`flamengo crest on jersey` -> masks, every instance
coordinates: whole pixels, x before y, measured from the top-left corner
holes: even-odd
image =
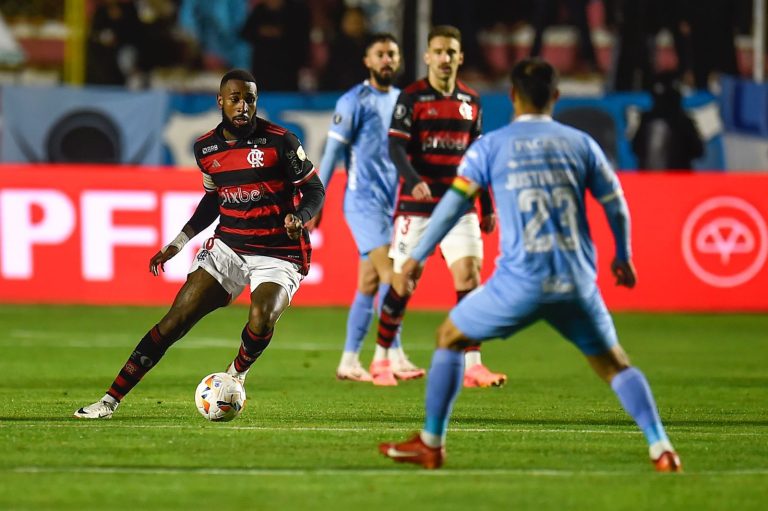
[[[256,118],[254,130],[249,136],[231,143],[224,139],[221,125],[198,139],[194,147],[196,161],[204,176],[204,187],[218,194],[220,216],[215,235],[237,253],[269,256],[296,263],[304,275],[308,271],[311,253],[310,239],[306,230],[298,240],[290,240],[284,225],[285,214],[296,213],[299,202],[298,187],[309,179],[316,172],[296,136],[282,127],[260,118]]]
[[[252,167],[260,167],[264,166],[264,152],[256,148],[252,148],[247,157],[248,164],[249,162]]]

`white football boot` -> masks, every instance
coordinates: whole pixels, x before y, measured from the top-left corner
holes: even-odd
[[[347,380],[359,382],[369,382],[374,381],[372,377],[362,366],[358,359],[351,363],[343,363],[338,366],[336,372],[336,378],[340,380]]]
[[[120,402],[114,403],[104,400],[100,400],[90,405],[81,408],[74,412],[73,416],[76,418],[89,419],[110,419],[118,406]]]
[[[426,374],[426,370],[417,366],[411,362],[401,347],[396,349],[390,349],[389,352],[388,357],[395,377],[400,380],[407,380],[423,378]]]
[[[246,377],[251,367],[242,372],[238,372],[235,368],[234,360],[233,362],[231,362],[226,371],[226,373],[232,376],[238,380],[244,387]]]

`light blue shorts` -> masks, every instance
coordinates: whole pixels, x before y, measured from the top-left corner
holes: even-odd
[[[491,277],[487,283],[473,291],[451,310],[450,319],[466,337],[473,340],[482,341],[497,338],[506,338],[539,320],[544,320],[575,345],[586,355],[597,355],[605,352],[618,343],[615,327],[597,287],[585,296],[570,297],[551,302],[551,295],[547,295],[546,300],[535,288],[526,286],[502,287]]]
[[[351,232],[359,253],[362,259],[367,259],[367,254],[376,248],[383,246],[389,246],[391,240],[393,229],[393,220],[391,216],[386,213],[380,212],[353,212],[345,211],[344,214],[346,222]]]

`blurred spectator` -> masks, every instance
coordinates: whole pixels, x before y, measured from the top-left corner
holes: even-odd
[[[654,70],[651,52],[655,49],[655,41],[650,39],[653,24],[651,19],[652,9],[651,0],[617,0],[614,4],[615,11],[614,16],[617,24],[614,47],[614,64],[611,71],[607,89],[615,91],[626,91],[642,89],[649,90],[651,85]]]
[[[587,12],[587,7],[589,0],[569,0],[565,2],[561,0],[540,0],[535,3],[533,14],[533,23],[535,31],[534,41],[531,50],[531,56],[540,56],[543,43],[543,36],[547,27],[557,21],[560,8],[564,2],[568,12],[567,22],[577,28],[579,35],[579,55],[582,69],[589,72],[597,72],[599,69],[591,36],[591,31],[588,23]]]
[[[247,68],[250,63],[250,49],[247,43],[240,38],[239,33],[245,21],[248,10],[248,0],[217,0],[213,3],[209,0],[182,0],[179,15],[179,24],[187,33],[196,39],[201,49],[204,67],[212,69]]]
[[[181,29],[177,23],[178,11],[178,2],[173,0],[136,0],[139,20],[141,24],[140,34],[138,38],[138,68],[146,74],[157,68],[167,68],[178,67],[190,69],[200,67],[198,47],[195,40]]]
[[[86,46],[86,59],[85,82],[89,84],[110,85],[124,85],[126,81],[126,76],[135,60],[135,46],[140,24],[134,3],[129,0],[99,0],[95,7],[90,23]]]
[[[304,2],[297,0],[260,0],[252,9],[241,31],[241,37],[252,45],[251,69],[259,84],[260,89],[266,91],[298,91],[299,72],[308,62],[310,26],[308,8]]]
[[[632,147],[638,159],[638,169],[643,170],[690,170],[693,166],[693,160],[703,155],[704,148],[702,140],[694,123],[682,107],[682,98],[679,81],[673,72],[665,72],[659,74],[653,84],[651,91],[653,102],[652,108],[642,114],[638,129],[632,141]]]
[[[655,41],[657,34],[663,30],[667,30],[672,37],[677,61],[676,69],[678,76],[685,76],[691,69],[691,58],[689,14],[687,10],[686,0],[653,0],[650,15],[652,20],[651,22],[648,45],[655,51]]]
[[[364,10],[356,7],[352,7],[344,10],[341,16],[339,31],[331,43],[329,53],[329,59],[321,80],[321,89],[338,91],[345,90],[365,80],[368,76],[367,70],[364,66],[356,65],[362,61],[369,32]]]
[[[708,90],[710,78],[715,71],[731,75],[738,75],[738,70],[735,45],[735,34],[738,11],[732,0],[709,0],[705,2],[690,0],[686,0],[686,11],[690,21],[692,53],[692,65],[695,85],[697,89]]]

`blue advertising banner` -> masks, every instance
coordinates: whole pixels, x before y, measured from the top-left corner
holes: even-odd
[[[160,91],[140,92],[128,92],[122,89],[109,88],[32,87],[4,86],[1,93],[3,122],[2,136],[0,144],[0,161],[33,163],[48,162],[60,163],[81,162],[155,165],[164,163],[162,134],[168,109],[168,93]]]
[[[0,145],[0,162],[114,163],[195,167],[191,148],[195,140],[218,124],[222,118],[213,93],[134,92],[108,88],[37,88],[8,86],[2,88],[2,134]],[[585,131],[596,139],[617,169],[628,170],[637,169],[637,160],[631,149],[631,139],[642,111],[651,107],[651,98],[643,92],[595,97],[564,97],[557,103],[554,118]],[[259,97],[258,114],[290,129],[300,138],[310,159],[319,164],[338,93],[309,94],[265,93]],[[697,94],[684,98],[684,107],[694,119],[705,142],[705,155],[694,163],[694,169],[719,170],[724,169],[723,130],[718,99],[709,94]],[[484,131],[488,132],[509,122],[512,116],[512,107],[507,93],[488,93],[480,95],[484,111]]]

